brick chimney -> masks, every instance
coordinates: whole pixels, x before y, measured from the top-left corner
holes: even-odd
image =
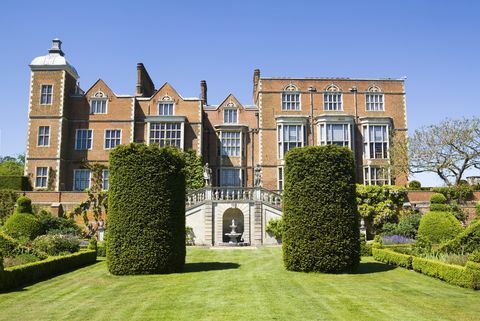
[[[259,69],[255,69],[254,71],[253,78],[253,100],[255,104],[257,96],[259,82],[260,78],[260,71]]]
[[[146,97],[150,97],[155,92],[155,88],[154,84],[149,75],[146,69],[143,64],[144,63],[137,63],[137,75],[136,92],[136,96]]]
[[[201,80],[200,85],[201,91],[200,96],[200,100],[204,102],[202,103],[205,105],[207,105],[207,85],[206,80]]]

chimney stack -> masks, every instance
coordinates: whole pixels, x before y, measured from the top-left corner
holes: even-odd
[[[260,78],[260,71],[259,69],[255,69],[254,71],[253,78],[253,97],[254,103],[256,100],[257,93],[258,89],[258,86]]]
[[[204,105],[207,105],[207,85],[206,80],[201,80],[200,84],[201,90],[200,96],[200,100],[202,100]]]
[[[52,46],[49,50],[49,53],[52,54],[59,54],[60,56],[64,56],[64,54],[61,48],[62,41],[60,39],[56,38],[52,40]]]
[[[143,64],[144,63],[137,63],[137,75],[136,92],[136,96],[145,97],[149,97],[155,92],[155,88],[154,84],[149,75],[146,69]]]

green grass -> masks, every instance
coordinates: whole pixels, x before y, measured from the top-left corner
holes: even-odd
[[[178,274],[134,276],[113,276],[108,273],[105,261],[13,292],[0,294],[0,320],[321,320],[480,320],[480,292],[456,287],[423,275],[400,268],[393,268],[368,258],[363,260],[358,274],[346,274],[336,275],[290,272],[284,270],[280,248],[270,248],[235,250],[213,250],[189,247],[188,252],[186,272]]]

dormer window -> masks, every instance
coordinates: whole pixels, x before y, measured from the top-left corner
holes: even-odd
[[[234,104],[233,103],[229,103],[224,110],[224,123],[238,123],[238,110]]]
[[[283,93],[282,94],[282,110],[286,111],[295,110],[301,110],[300,95],[296,86],[292,84],[291,84],[286,87],[285,88]]]
[[[108,99],[107,95],[100,91],[97,91],[92,97],[90,101],[90,113],[93,114],[106,114],[107,112],[107,103]]]
[[[342,101],[342,93],[339,87],[333,84],[331,84],[325,89],[324,96],[324,110],[327,111],[341,111],[343,110]]]
[[[158,115],[165,116],[169,116],[174,115],[174,101],[168,96],[164,96],[161,101],[158,102]]]

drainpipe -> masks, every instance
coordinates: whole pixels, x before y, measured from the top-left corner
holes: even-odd
[[[311,146],[315,146],[314,140],[315,142],[314,135],[314,121],[313,102],[313,93],[317,91],[317,90],[315,87],[311,86],[309,88],[308,86],[308,91],[310,94],[310,117],[311,135]]]

